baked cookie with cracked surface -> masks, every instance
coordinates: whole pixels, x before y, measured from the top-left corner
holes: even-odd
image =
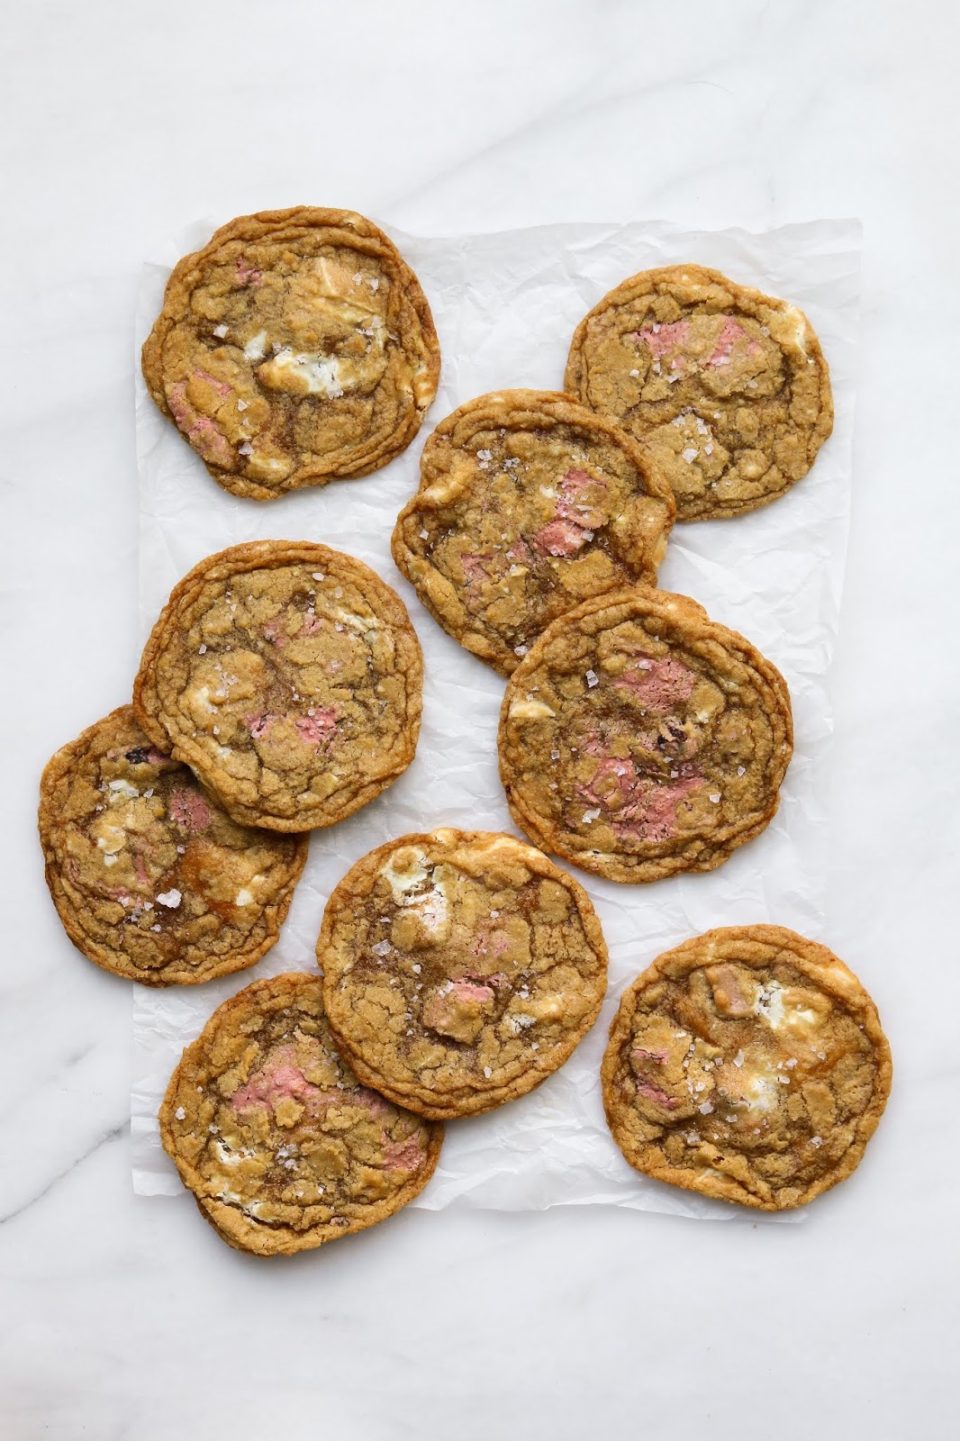
[[[751,511],[781,496],[808,472],[833,426],[833,403],[828,368],[817,337],[805,315],[795,306],[733,282],[719,272],[692,264],[643,271],[610,291],[581,322],[574,335],[566,367],[565,388],[589,406],[609,416],[647,446],[675,493],[679,521],[729,517]]]
[[[325,1018],[321,980],[313,974],[290,973],[252,984],[217,1009],[198,1038],[187,1047],[171,1079],[159,1115],[161,1141],[206,1218],[230,1245],[257,1255],[289,1255],[366,1228],[396,1213],[421,1191],[436,1168],[443,1128],[411,1114],[360,1084],[335,1047]]]
[[[780,673],[744,637],[710,620],[703,608],[687,597],[639,587],[590,600],[553,623],[533,646],[508,683],[501,710],[499,730],[500,772],[515,823],[538,845],[600,875],[621,882],[650,882],[680,871],[710,871],[767,826],[778,808],[779,789],[792,752],[792,717],[788,690]]]
[[[335,888],[325,912],[317,949],[330,1028],[358,1077],[391,1099],[428,1118],[443,1119],[478,1113],[526,1094],[562,1065],[595,1021],[606,989],[607,952],[597,917],[583,888],[538,851],[509,835],[440,829],[428,834],[407,835],[375,850],[358,862]]]
[[[853,1173],[886,1105],[892,1077],[890,1050],[874,1003],[852,972],[825,947],[777,925],[714,929],[662,955],[626,990],[612,1026],[602,1068],[603,1101],[612,1135],[631,1166],[657,1179],[711,1196],[772,1212],[800,1206]]]
[[[421,488],[400,514],[393,536],[393,557],[435,619],[464,646],[508,675],[547,623],[590,596],[641,580],[654,583],[676,510],[670,488],[641,446],[613,425],[561,393],[514,389],[482,396],[460,407],[431,433],[421,457]]]
[[[281,836],[236,825],[201,787],[189,769],[153,745],[140,728],[127,705],[97,722],[56,753],[44,770],[40,791],[39,827],[48,887],[69,938],[91,961],[115,973],[151,986],[198,983],[251,966],[275,944],[306,858],[307,837]]]
[[[176,425],[218,483],[234,494],[263,501],[297,488],[364,475],[383,467],[410,443],[436,393],[441,355],[429,305],[416,277],[387,236],[367,218],[344,210],[298,207],[240,217],[216,231],[206,247],[180,260],[167,283],[163,307],[142,352],[142,372],[155,403]]]
[[[422,660],[418,641],[402,601],[373,571],[356,559],[320,544],[289,541],[258,541],[236,546],[204,559],[175,587],[146,644],[134,689],[134,711],[151,741],[191,767],[238,823],[291,833],[331,825],[369,802],[404,771],[414,756],[421,718]]]

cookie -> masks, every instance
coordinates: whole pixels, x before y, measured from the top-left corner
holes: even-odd
[[[175,424],[218,483],[234,494],[263,501],[291,490],[377,471],[412,441],[437,390],[441,355],[429,307],[418,280],[386,235],[368,219],[347,210],[300,207],[239,217],[218,230],[203,249],[180,260],[167,283],[163,307],[142,352],[142,369],[152,399]]]
[[[616,427],[560,393],[515,390],[478,397],[448,416],[429,437],[421,459],[421,489],[400,514],[393,536],[393,557],[435,619],[461,644],[507,675],[548,623],[586,598],[642,579],[654,584],[676,508],[668,485],[641,448]]]
[[[317,543],[260,540],[237,546],[204,559],[177,585],[148,638],[134,686],[134,709],[151,742],[188,764],[238,823],[291,833],[331,825],[365,805],[401,774],[413,758],[421,723],[422,661],[419,643],[400,598],[362,562]]]
[[[779,926],[759,925],[711,930],[658,957],[623,995],[602,1066],[603,1103],[612,1135],[629,1163],[642,1173],[687,1189],[770,1212],[801,1206],[854,1172],[882,1114],[891,1088],[891,1055],[874,1003],[852,972],[827,948]]]
[[[359,1083],[337,1051],[325,1018],[321,980],[306,973],[289,973],[251,984],[216,1010],[198,1038],[187,1047],[171,1079],[159,1115],[161,1140],[203,1213],[229,1245],[261,1256],[292,1254],[366,1228],[396,1213],[423,1189],[436,1167],[443,1129],[402,1110]]]
[[[276,835],[239,826],[205,793],[189,770],[149,742],[127,705],[100,720],[56,753],[44,770],[40,791],[39,827],[48,887],[69,938],[91,961],[115,973],[151,986],[198,983],[251,966],[275,944],[306,858],[307,837]]]
[[[371,852],[350,870],[329,897],[316,952],[324,975],[324,1000],[332,1033],[359,1078],[397,1103],[434,1120],[476,1114],[528,1093],[565,1062],[597,1017],[606,986],[607,952],[597,917],[583,888],[538,851],[509,835],[439,829],[431,833],[405,836]]]
[[[779,497],[808,472],[833,426],[833,403],[827,364],[810,322],[797,307],[735,283],[718,272],[691,264],[644,271],[611,290],[583,319],[574,334],[566,369],[565,388],[587,405],[611,417],[646,446],[674,490],[679,521],[729,517],[751,511]]]
[[[501,709],[499,733],[500,771],[513,820],[535,843],[611,880],[646,883],[679,872],[712,870],[765,828],[777,810],[780,786],[792,751],[792,721],[788,688],[778,671],[744,637],[710,620],[701,606],[686,597],[640,587],[589,601],[548,627],[510,678]]]

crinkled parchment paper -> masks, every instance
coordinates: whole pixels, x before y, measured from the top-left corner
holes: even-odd
[[[315,538],[362,558],[401,592],[423,643],[426,667],[424,726],[415,763],[391,789],[347,822],[313,834],[308,864],[279,943],[256,968],[198,988],[134,989],[135,1075],[131,1099],[134,1189],[148,1195],[178,1195],[180,1184],[159,1143],[155,1113],[172,1067],[217,1005],[255,978],[314,964],[314,946],[325,901],[335,882],[358,857],[390,838],[440,825],[513,830],[498,777],[495,740],[503,681],[440,630],[393,567],[388,544],[395,515],[416,487],[420,449],[431,427],[457,405],[487,390],[517,386],[561,388],[569,339],[578,320],[611,286],[640,269],[681,261],[700,262],[801,305],[816,328],[831,367],[836,405],[836,427],[810,475],[774,505],[740,519],[677,526],[661,574],[662,587],[694,595],[714,618],[744,633],[784,671],[795,706],[796,748],[774,824],[717,871],[630,888],[579,874],[596,905],[610,949],[610,990],[599,1022],[564,1068],[533,1093],[488,1115],[449,1124],[437,1174],[414,1204],[433,1210],[455,1204],[509,1210],[598,1203],[705,1218],[761,1216],[642,1178],[625,1163],[604,1124],[597,1074],[607,1031],[624,986],[662,950],[713,925],[767,921],[825,937],[823,909],[828,851],[824,781],[831,729],[828,675],[836,633],[848,527],[858,323],[860,226],[849,220],[785,226],[765,233],[684,231],[665,223],[572,224],[442,240],[393,236],[417,272],[432,305],[444,357],[440,391],[421,434],[407,452],[373,476],[297,493],[266,504],[236,499],[220,489],[147,395],[138,371],[137,428],[141,502],[140,611],[144,638],[175,581],[206,554],[252,538]],[[210,236],[212,224],[194,226],[144,271],[137,314],[137,351],[159,308],[170,264]]]

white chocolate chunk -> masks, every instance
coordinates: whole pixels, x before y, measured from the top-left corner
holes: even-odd
[[[247,342],[244,348],[244,355],[246,359],[253,361],[262,360],[265,354],[268,338],[266,330],[261,330]]]
[[[394,853],[379,872],[389,883],[396,904],[408,904],[411,893],[418,891],[428,879],[425,853],[418,848],[408,847]],[[396,869],[399,861],[401,869]]]
[[[266,383],[281,383],[292,381],[296,389],[305,394],[323,394],[330,398],[338,398],[344,394],[337,360],[314,353],[304,352],[295,352],[285,347],[261,369],[260,375]]]
[[[545,718],[554,716],[555,712],[544,702],[526,699],[514,701],[510,707],[509,713],[510,717],[522,720],[529,720]]]

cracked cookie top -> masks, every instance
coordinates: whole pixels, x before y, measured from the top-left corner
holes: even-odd
[[[741,635],[711,621],[701,606],[686,597],[640,587],[591,600],[553,623],[533,646],[508,683],[501,710],[499,733],[500,771],[513,819],[535,843],[611,880],[648,882],[680,871],[714,869],[737,847],[763,830],[777,810],[780,786],[793,748],[789,694],[780,673]]]
[[[341,210],[300,207],[239,217],[217,231],[205,247],[179,261],[168,282],[163,307],[142,352],[143,373],[154,401],[176,425],[219,484],[236,495],[263,500],[297,488],[363,475],[382,467],[410,443],[436,393],[441,356],[430,310],[417,278],[385,234],[364,216]]]
[[[148,985],[194,984],[250,966],[275,944],[306,858],[307,838],[278,836],[236,825],[200,786],[191,772],[151,743],[137,724],[130,706],[120,707],[56,753],[46,767],[41,782],[39,824],[49,890],[71,941],[89,958],[106,969]]]
[[[334,890],[327,905],[317,949],[330,1028],[360,1078],[392,1099],[428,1117],[447,1118],[480,1112],[527,1093],[563,1064],[596,1019],[606,987],[607,952],[596,915],[582,887],[535,849],[509,835],[439,829],[429,834],[408,835],[377,849],[357,863]]]
[[[176,587],[147,641],[134,689],[135,714],[152,741],[192,767],[238,823],[292,832],[333,824],[373,799],[408,766],[415,752],[421,716],[422,664],[419,643],[400,598],[362,562],[322,545],[305,542],[259,541],[233,547],[201,561]]]
[[[371,1226],[395,1213],[421,1191],[436,1167],[443,1129],[397,1107],[361,1084],[335,1048],[325,1019],[320,978],[304,973],[290,973],[252,984],[217,1009],[196,1041],[186,1048],[167,1090],[159,1116],[162,1142],[205,1215],[230,1245],[261,1255],[291,1254]]]
[[[440,423],[426,443],[421,460],[421,487],[399,516],[392,549],[397,564],[436,619],[461,644],[508,675],[548,623],[586,598],[642,579],[654,584],[676,508],[669,487],[643,448],[616,427],[563,394],[517,389],[472,399]]]
[[[753,510],[781,496],[808,472],[833,426],[833,403],[827,364],[810,322],[795,306],[734,283],[718,272],[691,264],[644,271],[614,288],[583,318],[572,339],[564,387],[644,443],[674,491],[679,521],[727,517]]]
[[[613,1024],[602,1068],[604,1103],[610,1131],[631,1166],[658,1179],[710,1196],[772,1211],[801,1206],[853,1172],[886,1104],[892,1077],[891,1055],[874,1004],[854,974],[826,948],[781,927],[760,925],[712,930],[660,956],[626,991]]]

